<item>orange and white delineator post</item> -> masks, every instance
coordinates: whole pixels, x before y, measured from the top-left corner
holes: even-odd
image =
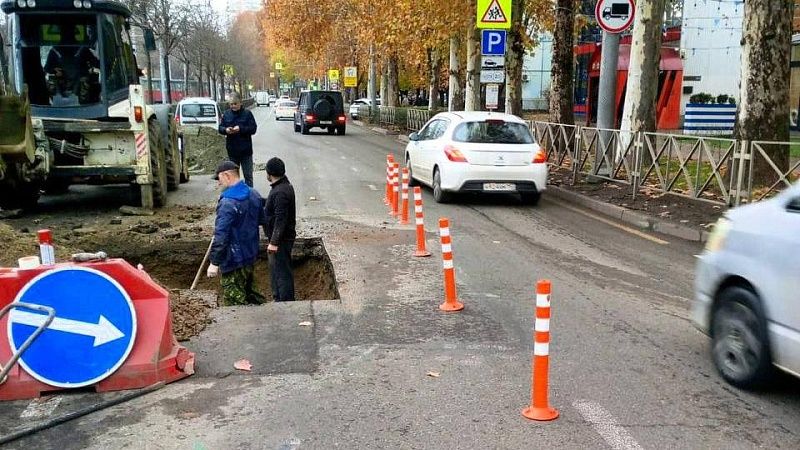
[[[409,225],[409,185],[410,177],[408,168],[403,167],[402,172],[402,177],[401,200],[401,204],[400,225]]]
[[[428,257],[432,254],[426,250],[426,245],[424,224],[423,205],[421,187],[418,186],[414,188],[415,215],[416,225],[416,233],[417,249],[413,256],[416,257]]]
[[[445,298],[445,302],[438,309],[447,312],[456,312],[464,309],[464,305],[457,300],[454,267],[452,249],[452,241],[450,233],[449,219],[445,218],[440,218],[439,222],[444,272]]]
[[[393,190],[393,195],[391,207],[391,215],[396,218],[399,214],[400,202],[400,196],[401,176],[400,167],[399,163],[394,162],[393,168],[394,167]]]
[[[534,352],[532,370],[531,405],[522,411],[522,415],[529,419],[539,421],[550,421],[555,419],[559,416],[559,412],[550,406],[548,396],[550,324],[551,310],[550,304],[551,284],[550,280],[538,280],[536,291],[536,308],[534,342]]]
[[[384,201],[385,204],[389,205],[392,193],[392,174],[394,159],[393,155],[389,154],[387,157],[387,173],[385,194]]]

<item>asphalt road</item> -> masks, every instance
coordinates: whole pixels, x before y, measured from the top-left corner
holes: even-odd
[[[640,232],[545,196],[538,207],[523,206],[513,197],[463,198],[455,205],[435,205],[428,190],[424,195],[428,244],[435,256],[425,260],[411,258],[413,229],[395,225],[382,202],[386,153],[401,157],[402,143],[349,124],[347,136],[293,134],[291,122],[276,122],[266,107],[255,111],[260,127],[256,140],[256,163],[265,163],[273,154],[283,158],[297,193],[298,209],[306,233],[324,235],[339,281],[342,300],[220,311],[213,326],[189,345],[204,349],[203,358],[215,359],[214,347],[241,349],[239,355],[264,361],[250,374],[203,375],[203,360],[197,376],[121,406],[105,410],[11,444],[17,448],[457,448],[800,448],[800,399],[797,380],[781,376],[768,392],[748,393],[729,387],[716,375],[708,355],[708,339],[693,328],[687,318],[698,244]],[[551,402],[562,416],[552,423],[531,423],[519,415],[529,400],[534,287],[540,277],[552,280]],[[435,308],[442,302],[441,263],[435,232],[437,217],[450,217],[459,296],[466,306],[465,312],[446,316]],[[207,180],[194,180],[180,201],[212,203],[215,195]],[[256,186],[265,196],[269,190],[264,172],[256,174]],[[308,319],[315,326],[298,329],[295,325]]]

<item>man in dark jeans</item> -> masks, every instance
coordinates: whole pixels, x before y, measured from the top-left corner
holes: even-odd
[[[252,113],[243,107],[240,95],[234,92],[229,97],[229,103],[230,109],[224,113],[218,132],[226,136],[226,147],[229,159],[241,167],[245,181],[248,186],[253,187],[253,155],[252,136],[257,132],[257,125]]]
[[[265,205],[265,234],[269,240],[268,251],[273,297],[276,302],[285,301],[291,301],[295,300],[294,285],[294,280],[291,268],[291,254],[293,245],[296,238],[296,216],[295,193],[293,187],[286,176],[284,162],[278,158],[271,158],[267,164],[267,175],[272,188]]]

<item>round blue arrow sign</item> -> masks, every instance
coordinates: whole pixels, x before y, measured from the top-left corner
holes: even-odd
[[[49,385],[66,388],[74,388],[86,386],[99,382],[109,376],[123,364],[132,350],[136,334],[136,316],[133,304],[126,291],[113,279],[104,273],[93,269],[75,266],[56,269],[43,273],[28,282],[18,294],[15,301],[49,306],[55,310],[55,318],[47,328],[21,356],[19,363],[32,377]],[[45,323],[46,315],[18,308],[9,313],[7,328],[9,341],[14,353],[37,328]]]

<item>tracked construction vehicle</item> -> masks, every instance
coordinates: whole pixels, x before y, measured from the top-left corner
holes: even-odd
[[[130,36],[130,9],[115,0],[1,0],[0,7],[7,16],[6,41],[0,47],[0,208],[27,208],[35,205],[41,193],[65,191],[71,184],[130,184],[136,201],[146,208],[164,206],[168,191],[177,189],[179,184],[188,180],[185,158],[178,146],[175,123],[167,105],[147,105]]]

